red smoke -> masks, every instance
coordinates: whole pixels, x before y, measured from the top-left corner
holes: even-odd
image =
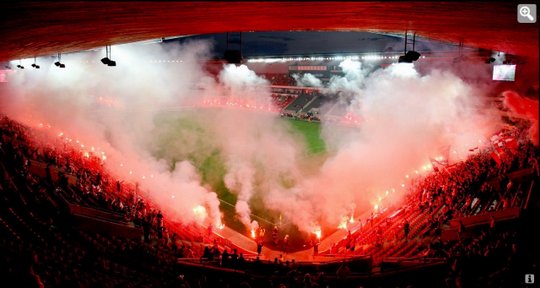
[[[538,100],[529,99],[521,96],[517,93],[513,91],[505,91],[501,94],[504,96],[504,105],[510,109],[510,111],[518,117],[527,119],[527,120],[531,121],[531,127],[529,131],[530,139],[536,146],[538,146],[539,140],[538,128],[539,115]]]

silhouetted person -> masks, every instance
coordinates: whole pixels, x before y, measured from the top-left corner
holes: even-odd
[[[144,237],[144,240],[147,244],[149,241],[150,230],[151,224],[145,217],[142,221],[142,225]]]
[[[229,264],[229,252],[228,254],[227,249],[224,249],[224,250],[222,254],[222,259],[221,263],[222,267],[227,267]]]
[[[260,239],[257,243],[257,254],[259,257],[262,252],[263,242],[262,239],[261,241]]]
[[[207,246],[206,245],[203,252],[203,256],[202,257],[207,259],[208,260],[212,260],[213,256],[211,252],[209,247]]]
[[[404,224],[404,235],[407,240],[410,232],[410,224],[407,220]]]
[[[231,255],[231,263],[233,267],[236,267],[238,262],[238,256],[237,249],[233,249],[233,253]]]
[[[243,253],[240,253],[240,255],[238,259],[238,260],[237,268],[239,269],[243,269],[241,270],[245,269],[246,261],[244,257]]]

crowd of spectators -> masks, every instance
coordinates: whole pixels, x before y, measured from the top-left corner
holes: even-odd
[[[0,188],[2,204],[0,216],[2,238],[0,242],[0,253],[6,265],[1,269],[0,274],[5,282],[24,287],[317,287],[317,283],[325,283],[321,273],[312,276],[301,271],[295,261],[285,261],[279,257],[273,261],[249,260],[244,257],[243,251],[223,245],[219,238],[213,236],[211,244],[201,243],[199,254],[175,233],[169,236],[164,215],[136,194],[136,187],[132,187],[113,178],[104,172],[98,160],[86,157],[68,146],[59,152],[33,140],[32,130],[3,116],[0,122],[0,174],[2,178]],[[143,239],[133,239],[79,229],[73,225],[71,216],[64,207],[66,203],[74,203],[120,215],[123,222],[140,226],[145,230]],[[214,273],[217,277],[207,277],[207,268],[190,269],[189,263],[210,265],[222,269]],[[46,175],[36,175],[31,167],[42,164],[46,167]],[[245,271],[240,278],[229,270]]]
[[[162,245],[112,236],[105,236],[76,229],[72,224],[71,218],[66,209],[66,198],[70,199],[78,197],[81,203],[93,203],[95,207],[105,210],[115,207],[119,213],[124,209],[142,210],[136,203],[132,206],[129,201],[122,202],[101,188],[103,177],[81,167],[75,157],[56,157],[53,152],[35,144],[27,128],[3,116],[0,131],[1,142],[0,151],[2,184],[0,188],[2,195],[2,233],[8,234],[3,237],[2,248],[9,269],[1,271],[6,274],[7,283],[28,283],[22,287],[113,287],[125,285],[132,287],[152,287],[158,285],[160,277],[170,278],[173,272],[171,264],[175,263],[177,257]],[[52,172],[43,177],[32,173],[32,162],[41,162],[47,163],[48,168],[57,167],[62,170],[54,182]],[[68,172],[78,174],[77,184],[69,188]],[[81,184],[85,190],[76,192],[67,189],[77,188]],[[155,231],[155,239],[159,238],[159,232]],[[82,184],[83,179],[89,180],[86,185]],[[159,219],[156,224],[153,228],[159,228]]]
[[[301,113],[297,114],[295,118],[307,121],[315,121],[320,122],[319,114],[317,112],[313,112],[309,111],[310,112]]]
[[[519,234],[516,228],[508,227],[503,230],[498,230],[491,227],[484,227],[480,229],[475,237],[463,239],[456,241],[444,242],[437,240],[430,243],[427,253],[427,257],[441,257],[446,259],[448,263],[448,271],[445,280],[447,287],[516,287],[527,270],[538,266],[538,259],[528,258],[525,254],[524,246],[519,245]]]
[[[296,80],[293,78],[287,73],[266,73],[262,75],[260,75],[269,81],[272,85],[285,86],[296,86]]]
[[[105,173],[98,159],[87,157],[68,145],[61,152],[35,142],[28,128],[4,116],[0,121],[0,156],[1,232],[0,251],[7,267],[1,271],[1,278],[23,287],[237,287],[341,287],[348,287],[341,280],[352,272],[345,263],[330,276],[321,271],[316,273],[303,271],[296,262],[277,258],[271,263],[258,259],[245,259],[243,251],[222,244],[224,240],[200,231],[189,241],[185,241],[187,225],[170,225],[163,213],[137,194],[138,187],[118,180]],[[441,231],[451,220],[516,207],[523,207],[527,191],[508,176],[511,172],[530,167],[538,180],[538,148],[520,137],[519,146],[515,149],[502,147],[498,163],[489,152],[476,153],[463,162],[443,168],[414,183],[401,221],[384,219],[384,215],[372,216],[363,228],[351,233],[342,241],[343,249],[333,245],[332,254],[343,250],[353,254],[372,252],[381,257],[402,255],[399,251],[431,258],[443,258],[448,262],[447,287],[468,287],[489,283],[490,287],[513,287],[511,279],[537,263],[524,251],[531,243],[521,243],[523,229],[513,229],[492,221],[488,227],[472,231],[478,235],[472,238],[460,237],[455,241],[444,242],[440,240]],[[131,239],[74,229],[67,213],[62,207],[67,202],[86,206],[118,214],[124,223],[130,223],[143,229],[143,239]],[[191,270],[177,263],[178,258],[192,259],[194,263],[204,263],[227,270],[214,279],[205,278],[205,269]],[[46,165],[47,174],[43,177],[32,172],[35,163]],[[476,267],[485,267],[477,276],[471,272]],[[228,270],[243,271],[240,277]],[[372,244],[370,250],[364,247],[367,242]]]
[[[500,224],[491,216],[489,226],[485,225],[480,227],[492,229],[487,232],[467,229],[460,219],[477,215],[493,215],[493,213],[514,207],[525,208],[527,193],[533,192],[533,186],[539,176],[538,161],[538,148],[529,141],[524,132],[528,127],[521,129],[511,129],[501,132],[498,138],[510,137],[506,142],[520,141],[516,148],[496,144],[497,156],[493,154],[495,149],[486,149],[470,155],[467,160],[440,168],[427,176],[414,181],[405,206],[401,208],[398,218],[391,214],[391,210],[366,220],[371,225],[365,225],[333,246],[329,253],[334,254],[375,254],[381,260],[390,257],[441,257],[447,260],[451,269],[446,283],[448,287],[475,287],[489,280],[491,287],[514,287],[508,282],[509,274],[515,273],[516,262],[512,260],[523,255],[516,255],[515,240],[523,236],[523,231],[518,232],[514,230],[499,230],[495,233],[492,228]],[[444,229],[449,229],[452,219],[459,220],[458,233],[460,237],[453,241],[441,242],[441,234]],[[530,169],[532,180],[521,182],[510,177],[510,173]],[[490,266],[477,275],[471,275],[471,271],[479,264]],[[472,234],[473,240],[461,237],[466,229]],[[468,279],[463,279],[461,275],[467,275]]]
[[[148,284],[155,280],[146,274],[155,272],[156,276],[171,273],[178,258],[200,259],[203,255],[203,247],[212,243],[226,247],[227,241],[211,234],[193,224],[168,223],[163,213],[137,194],[138,186],[120,182],[107,174],[96,157],[88,157],[68,144],[59,150],[37,142],[32,130],[4,116],[0,120],[0,157],[2,161],[0,173],[2,180],[1,190],[4,204],[0,219],[4,225],[2,232],[13,231],[11,237],[2,242],[2,249],[12,250],[15,245],[17,249],[35,251],[36,242],[45,245],[52,250],[42,249],[44,262],[30,263],[26,260],[13,266],[18,272],[14,274],[7,271],[10,277],[20,278],[20,273],[26,273],[27,266],[33,269],[31,273],[48,287],[79,285],[85,286],[83,275],[91,279],[90,274],[64,276],[59,273],[68,273],[70,261],[63,264],[67,253],[73,261],[81,261],[90,256],[94,264],[104,266],[103,279],[115,270],[135,273],[142,266],[149,269],[140,274],[141,281],[125,279],[124,283],[139,283],[140,287],[157,286]],[[71,203],[107,212],[107,215],[117,216],[105,220],[142,228],[143,232],[142,240],[122,238],[113,235],[102,235],[76,229],[67,208]],[[28,230],[31,237],[24,238],[17,229],[12,229],[14,223],[3,220],[6,213],[14,217],[15,225],[23,225],[22,230]],[[36,175],[34,166],[46,166],[45,175]],[[55,275],[46,265],[56,265],[58,269]],[[6,260],[16,259],[15,255],[7,253]],[[120,283],[113,279],[105,287]],[[22,264],[24,272],[16,268]],[[83,270],[92,267],[76,267]],[[60,242],[59,247],[51,243]],[[48,240],[46,236],[56,238]],[[132,274],[126,273],[124,278]],[[97,282],[103,278],[96,278]]]

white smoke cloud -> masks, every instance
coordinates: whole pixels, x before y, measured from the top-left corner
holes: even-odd
[[[155,159],[148,150],[156,141],[149,136],[156,128],[156,115],[186,103],[194,103],[203,99],[220,99],[225,107],[200,109],[193,118],[206,132],[203,137],[207,145],[220,151],[226,170],[223,182],[238,198],[235,208],[239,218],[246,227],[255,227],[251,215],[253,197],[259,196],[266,207],[279,212],[302,230],[312,232],[322,225],[335,227],[347,216],[372,211],[374,205],[383,206],[400,199],[406,191],[400,184],[408,184],[405,175],[411,174],[447,147],[457,152],[454,158],[465,157],[468,150],[496,129],[500,121],[485,106],[482,91],[462,80],[452,72],[436,69],[421,74],[412,64],[394,64],[369,74],[370,68],[358,61],[346,60],[340,64],[346,75],[332,78],[326,88],[334,93],[342,92],[347,111],[362,118],[359,128],[347,128],[324,122],[322,136],[326,143],[332,143],[328,158],[322,165],[313,165],[303,152],[302,141],[289,133],[287,125],[278,116],[260,108],[272,104],[267,82],[245,66],[224,65],[216,80],[201,68],[209,53],[209,43],[194,42],[165,51],[158,47],[114,46],[112,59],[118,62],[118,67],[107,67],[96,61],[102,55],[67,55],[63,59],[67,66],[64,70],[42,64],[42,71],[26,71],[10,75],[10,98],[0,111],[24,123],[33,119],[47,122],[85,143],[95,143],[108,152],[106,167],[117,176],[139,182],[141,190],[173,218],[220,226],[221,216],[217,194],[202,185],[195,166],[183,158],[176,163],[174,171],[170,172],[170,163]],[[183,151],[182,155],[202,147],[186,133],[183,143],[174,147]],[[321,86],[320,80],[307,74],[298,81]],[[175,59],[174,63],[155,63],[150,60]]]
[[[243,65],[238,66],[231,64],[224,66],[223,70],[220,72],[219,77],[220,82],[227,88],[231,90],[233,96],[253,97],[260,98],[265,100],[269,100],[264,97],[260,97],[259,93],[263,92],[264,93],[268,91],[266,86],[270,83],[265,79],[256,75],[254,71],[250,70],[247,66]]]
[[[211,78],[200,67],[204,60],[208,58],[209,44],[202,42],[193,42],[183,46],[177,46],[167,52],[159,46],[124,45],[112,47],[112,59],[117,62],[116,68],[100,64],[101,53],[83,53],[64,55],[61,60],[66,66],[65,70],[51,65],[54,60],[40,59],[42,70],[14,73],[9,81],[9,99],[2,108],[2,112],[19,121],[30,124],[37,121],[48,123],[57,130],[83,143],[90,143],[105,150],[107,154],[105,165],[114,175],[138,183],[141,192],[167,212],[170,218],[185,221],[201,221],[200,215],[208,215],[213,219],[211,224],[217,226],[221,222],[217,195],[201,186],[196,170],[190,163],[183,161],[176,165],[177,169],[170,173],[166,164],[153,158],[147,149],[149,132],[154,128],[154,118],[163,108],[178,105],[182,100],[197,95],[193,88],[195,83],[212,83]],[[174,64],[155,63],[164,59],[175,60]]]
[[[296,85],[302,87],[321,87],[323,86],[322,81],[312,74],[310,73],[306,73],[301,76],[297,74],[293,74],[292,76],[295,80],[296,81]]]
[[[222,152],[227,170],[224,180],[225,186],[238,195],[238,201],[235,207],[240,220],[249,228],[251,221],[251,210],[248,204],[252,197],[257,194],[266,197],[266,192],[270,187],[281,186],[284,177],[298,178],[299,172],[297,165],[301,148],[296,139],[287,132],[285,124],[279,119],[277,114],[270,114],[263,112],[228,109],[215,111],[210,115],[205,115],[205,126],[210,128],[210,134],[214,135],[216,144]],[[264,95],[270,97],[263,88],[257,95]]]
[[[313,229],[313,222],[334,225],[351,213],[351,203],[356,203],[357,213],[361,214],[399,200],[405,194],[408,181],[405,175],[415,175],[414,171],[436,156],[451,148],[462,159],[466,157],[468,149],[479,145],[477,141],[485,139],[499,128],[500,121],[493,109],[486,109],[485,95],[449,71],[434,70],[425,75],[418,73],[412,64],[393,64],[385,69],[379,69],[365,78],[359,63],[343,65],[345,77],[334,77],[330,84],[352,92],[354,96],[347,109],[363,119],[359,128],[339,129],[333,123],[323,123],[323,136],[326,142],[338,143],[331,156],[322,166],[319,173],[302,181],[296,188],[285,191],[273,190],[267,199],[267,205],[279,209],[290,219],[304,230]]]
[[[329,92],[334,93],[341,92],[348,96],[354,96],[359,93],[363,83],[365,75],[368,71],[362,69],[362,62],[350,59],[346,59],[339,64],[342,69],[344,76],[333,76],[330,80],[328,86]]]

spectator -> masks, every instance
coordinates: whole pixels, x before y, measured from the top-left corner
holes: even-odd
[[[257,256],[260,256],[262,252],[263,243],[262,239],[259,239],[257,242]]]
[[[404,226],[404,233],[405,239],[408,239],[409,234],[410,230],[410,224],[406,219],[403,228]]]
[[[224,267],[228,267],[229,265],[229,252],[228,254],[226,247],[223,251],[221,258],[221,266]]]

